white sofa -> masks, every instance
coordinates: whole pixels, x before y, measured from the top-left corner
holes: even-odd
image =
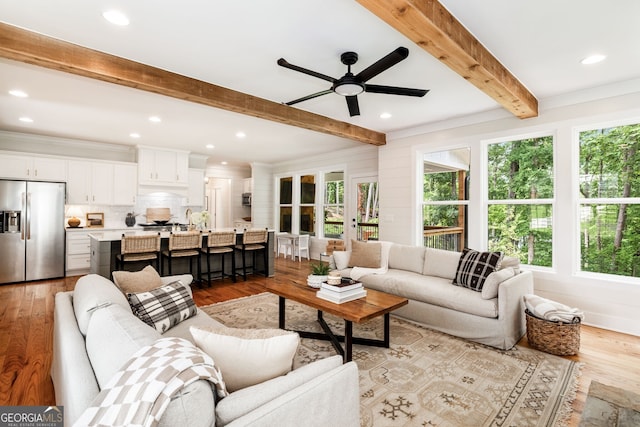
[[[373,273],[358,277],[365,287],[405,297],[409,300],[409,304],[393,312],[395,315],[418,322],[442,332],[501,349],[508,349],[514,346],[526,332],[523,295],[533,292],[533,279],[531,271],[520,271],[518,259],[505,256],[500,267],[506,270],[492,278],[496,296],[490,295],[489,288],[480,292],[452,284],[453,279],[456,273],[461,253],[422,247],[396,244],[392,244],[388,250],[388,269],[382,273]],[[350,277],[354,270],[350,268],[339,268],[343,277]],[[349,252],[334,253],[335,263],[340,265],[340,261],[336,256],[340,257],[346,254],[347,260]],[[513,276],[503,281],[498,278]]]
[[[73,425],[99,392],[101,387],[137,350],[163,336],[181,337],[194,342],[189,331],[190,326],[223,326],[198,309],[198,314],[170,329],[162,335],[133,314],[123,293],[110,280],[98,275],[88,275],[79,279],[73,292],[58,292],[55,297],[53,357],[51,375],[55,390],[56,404],[64,406],[66,427]],[[201,380],[191,384],[174,397],[160,421],[160,426],[299,426],[302,419],[307,426],[359,426],[359,391],[357,366],[353,363],[342,364],[342,357],[336,356],[303,366],[284,375],[234,392],[220,400],[215,399],[210,383]],[[188,284],[193,280],[190,275],[161,278],[164,285],[178,279]],[[260,369],[254,366],[246,369]]]

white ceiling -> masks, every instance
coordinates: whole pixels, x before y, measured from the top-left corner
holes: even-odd
[[[431,89],[424,98],[362,93],[359,97],[361,116],[350,118],[343,98],[333,93],[295,105],[301,109],[382,132],[399,131],[435,122],[500,109],[498,104],[354,1],[341,0],[199,1],[138,0],[134,2],[118,0],[0,0],[0,20],[9,24],[277,102],[284,102],[329,88],[328,82],[277,66],[277,58],[284,57],[288,62],[338,78],[347,71],[339,58],[343,51],[356,51],[360,61],[352,67],[355,74],[399,46],[410,48],[409,58],[369,81],[374,84]],[[179,148],[210,156],[209,163],[277,162],[361,144],[348,140],[123,87],[16,62],[0,59],[0,129],[127,145],[146,145]],[[440,0],[539,100],[640,77],[640,24],[640,2],[636,0],[605,2],[598,0],[540,0],[536,2],[517,0]],[[116,8],[126,13],[132,22],[126,27],[116,27],[102,19],[102,11]],[[607,54],[607,61],[587,67],[578,61],[593,53]],[[22,89],[30,95],[24,100],[7,95],[10,89]],[[155,125],[146,119],[153,114],[161,117],[163,122]],[[28,124],[18,121],[21,116],[30,116],[35,122]],[[246,132],[246,139],[235,138],[238,131]],[[133,131],[142,135],[138,140],[128,137]],[[385,111],[393,117],[385,120],[378,116]],[[214,143],[213,151],[204,147]]]

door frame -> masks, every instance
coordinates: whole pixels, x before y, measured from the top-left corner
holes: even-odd
[[[357,241],[357,228],[355,222],[357,215],[357,204],[358,184],[375,182],[379,184],[377,174],[359,174],[357,175],[351,175],[349,181],[349,189],[347,197],[348,197],[348,214],[346,218],[345,230],[345,241],[349,243],[352,239]],[[379,199],[378,201],[378,207],[379,205]]]

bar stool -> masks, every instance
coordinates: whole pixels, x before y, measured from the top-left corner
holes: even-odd
[[[160,270],[160,256],[161,240],[160,233],[150,235],[128,235],[122,234],[121,241],[121,246],[120,253],[116,255],[116,270],[124,270],[124,266],[126,262],[132,262],[149,261],[149,265],[153,265],[153,260],[156,260],[156,270]]]
[[[224,276],[231,277],[233,282],[236,282],[235,246],[236,240],[236,234],[235,229],[228,231],[209,231],[207,235],[207,242],[206,247],[201,248],[201,252],[206,255],[207,265],[207,274],[208,278],[207,283],[210,285],[212,273],[221,273],[220,278],[224,279]],[[211,269],[211,256],[220,256],[221,260],[221,269],[213,271]],[[231,254],[231,274],[225,274],[225,262],[226,254]],[[201,272],[200,277],[200,281],[203,282],[203,275]]]
[[[251,268],[253,273],[255,273],[256,259],[256,254],[259,250],[263,252],[264,262],[264,270],[263,272],[266,278],[268,275],[268,252],[267,248],[268,234],[268,229],[245,229],[243,235],[242,244],[234,246],[236,250],[242,253],[242,260],[243,280],[247,281],[247,272],[246,253],[251,251],[252,257],[252,263]]]
[[[193,259],[195,258],[197,262],[198,278],[200,275],[201,268],[200,257],[200,252],[202,241],[202,236],[200,231],[190,231],[186,232],[170,232],[168,249],[163,251],[162,252],[163,258],[167,259],[169,275],[172,275],[172,262],[174,258],[189,258],[189,269],[191,274],[193,275]],[[164,261],[162,266],[164,270]]]

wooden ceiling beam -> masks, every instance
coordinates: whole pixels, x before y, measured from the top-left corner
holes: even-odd
[[[360,4],[460,75],[495,100],[506,109],[521,119],[538,116],[538,102],[534,95],[520,82],[441,4],[436,0],[357,0]]]
[[[289,125],[307,129],[378,146],[386,144],[386,135],[382,133],[257,97],[150,66],[76,45],[2,23],[0,23],[0,57],[32,64],[59,71],[65,72],[205,105]]]

